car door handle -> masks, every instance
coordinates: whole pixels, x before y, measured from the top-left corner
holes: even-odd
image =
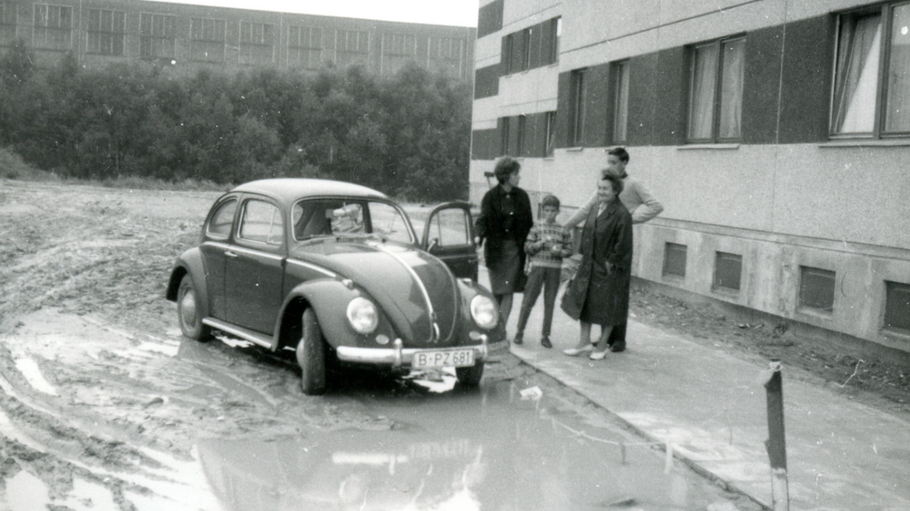
[[[225,251],[225,256],[228,257],[234,258],[238,257],[238,254],[232,251],[227,251],[226,253]]]

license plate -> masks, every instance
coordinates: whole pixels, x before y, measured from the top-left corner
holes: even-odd
[[[421,351],[414,354],[412,365],[413,368],[447,367],[466,367],[474,365],[474,350],[470,349],[461,349],[463,350],[427,351]]]

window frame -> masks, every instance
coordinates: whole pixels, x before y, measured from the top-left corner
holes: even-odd
[[[190,57],[192,61],[199,62],[221,63],[225,62],[226,52],[226,47],[227,21],[223,19],[199,17],[192,17],[190,20]],[[214,57],[209,57],[206,48],[211,47],[215,54]],[[201,58],[199,54],[205,54]]]
[[[318,69],[323,64],[324,38],[323,28],[319,27],[304,25],[290,25],[288,28],[287,50],[288,48],[288,62],[293,63],[293,67],[299,67],[312,70]],[[295,38],[290,37],[293,34],[297,34]]]
[[[903,131],[886,131],[888,109],[889,79],[893,44],[894,14],[897,7],[910,7],[910,2],[903,0],[883,3],[842,12],[837,15],[834,43],[828,129],[830,139],[869,139],[878,140],[910,137],[910,125]],[[877,15],[880,19],[880,42],[875,87],[874,110],[871,131],[848,131],[838,130],[838,93],[844,77],[839,65],[841,60],[843,31],[846,19],[872,16]],[[909,67],[906,73],[910,73]]]
[[[74,6],[61,5],[46,3],[34,3],[33,10],[32,45],[35,49],[57,51],[65,51],[72,48],[74,24]],[[51,11],[52,9],[57,11],[56,19],[59,23],[52,25],[50,22],[52,18]],[[39,25],[39,12],[43,9],[44,15],[44,23]],[[63,23],[64,19],[69,23]]]
[[[176,55],[176,34],[177,16],[168,14],[140,12],[140,26],[139,30],[140,46],[140,59],[153,59],[157,58],[174,59]]]
[[[701,144],[734,143],[742,141],[742,109],[743,95],[745,88],[744,80],[745,74],[745,46],[747,39],[745,34],[737,34],[705,42],[690,45],[688,49],[688,82],[686,128],[686,142],[690,144]],[[720,133],[724,92],[725,66],[725,54],[724,50],[727,44],[742,42],[743,46],[742,63],[739,97],[739,132],[737,136],[731,137],[722,137]],[[713,97],[710,102],[712,113],[710,124],[710,137],[697,137],[692,135],[694,113],[697,74],[696,69],[698,62],[698,50],[715,47],[718,57],[713,69]]]
[[[116,56],[123,56],[125,52],[126,22],[126,15],[125,11],[92,8],[86,10],[87,26],[86,31],[86,53],[95,55]],[[105,20],[105,14],[110,16],[110,20]]]
[[[584,128],[587,115],[587,85],[586,75],[590,73],[590,68],[582,68],[571,71],[570,102],[571,108],[569,122],[571,146],[576,147],[580,147],[584,145],[585,138],[585,132]]]
[[[630,72],[630,59],[625,59],[611,63],[611,117],[610,121],[611,131],[610,136],[613,145],[625,145],[628,140],[629,114]]]
[[[266,64],[271,64],[275,62],[275,52],[276,28],[274,24],[270,23],[240,20],[239,27],[239,55],[238,59],[240,65],[255,66]],[[266,61],[258,57],[266,53],[270,54]]]

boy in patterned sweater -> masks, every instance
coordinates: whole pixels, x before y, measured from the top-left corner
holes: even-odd
[[[543,287],[544,291],[544,317],[542,329],[541,345],[547,348],[552,347],[549,337],[553,316],[554,306],[560,282],[562,259],[572,255],[572,243],[570,230],[555,221],[560,209],[560,200],[552,195],[547,195],[541,202],[541,216],[530,231],[525,243],[525,251],[530,257],[530,272],[524,292],[514,344],[522,344],[524,330],[531,311]]]

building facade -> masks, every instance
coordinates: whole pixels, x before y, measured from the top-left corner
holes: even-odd
[[[40,66],[50,66],[70,51],[81,65],[91,67],[121,62],[144,62],[179,71],[193,71],[202,67],[236,70],[268,67],[314,73],[325,64],[341,67],[357,64],[378,75],[392,75],[410,61],[432,72],[439,72],[461,80],[472,80],[474,28],[392,22],[131,0],[54,0],[47,2],[28,0],[0,0],[0,54],[18,41],[23,39]]]
[[[661,216],[636,228],[634,274],[640,278],[903,351],[910,351],[910,40],[910,2],[855,0],[723,0],[708,3],[679,0],[481,0],[475,50],[475,91],[472,125],[471,199],[480,201],[497,157],[507,154],[522,158],[522,186],[532,194],[555,193],[568,207],[581,205],[593,192],[598,171],[606,166],[605,149],[624,145],[632,155],[627,172],[645,183],[666,208]]]

